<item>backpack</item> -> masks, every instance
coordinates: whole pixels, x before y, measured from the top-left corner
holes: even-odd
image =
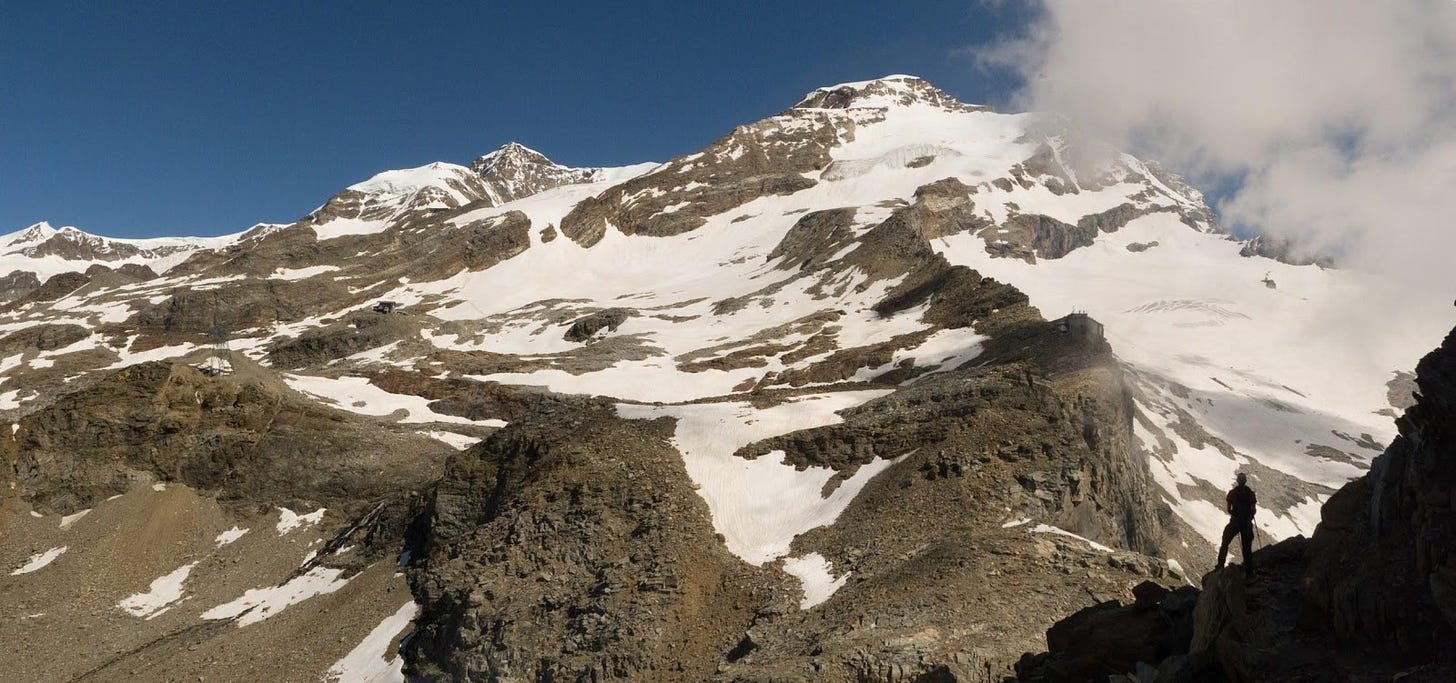
[[[1256,497],[1252,489],[1245,485],[1239,485],[1230,491],[1227,498],[1232,516],[1239,519],[1250,519],[1254,516],[1256,507]]]

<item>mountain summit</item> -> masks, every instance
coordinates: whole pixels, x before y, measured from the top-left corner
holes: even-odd
[[[566,167],[555,163],[539,152],[515,142],[509,142],[496,150],[478,158],[471,164],[471,168],[487,182],[492,201],[501,204],[567,184],[591,182],[601,173],[600,169]]]
[[[921,78],[908,75],[891,75],[872,80],[846,83],[818,88],[806,95],[794,108],[803,109],[827,108],[831,109],[901,107],[920,104],[950,111],[974,112],[991,110],[986,106],[965,104]]]

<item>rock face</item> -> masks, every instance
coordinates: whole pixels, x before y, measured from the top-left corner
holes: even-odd
[[[409,647],[407,672],[416,680],[705,680],[738,640],[766,591],[764,577],[736,559],[714,538],[706,505],[697,497],[677,455],[665,440],[672,434],[670,421],[636,423],[618,418],[609,403],[581,402],[550,407],[522,417],[478,446],[452,458],[429,506],[419,561],[409,575],[423,612]]]
[[[1456,334],[1454,329],[1441,346],[1418,363],[1415,380],[1419,390],[1416,401],[1398,421],[1400,434],[1364,477],[1345,485],[1322,506],[1322,520],[1311,538],[1295,537],[1255,552],[1258,579],[1248,584],[1234,568],[1208,573],[1192,614],[1192,633],[1184,648],[1158,649],[1159,636],[1135,622],[1117,626],[1124,636],[1115,643],[1103,643],[1106,630],[1091,627],[1100,617],[1083,611],[1048,630],[1048,655],[1027,655],[1017,673],[1022,681],[1100,680],[1110,673],[1154,672],[1157,681],[1444,681],[1456,679],[1456,658],[1449,647],[1456,637],[1456,515],[1451,511],[1456,482]]]
[[[251,280],[226,288],[178,290],[164,300],[139,312],[135,318],[135,325],[142,330],[160,336],[203,335],[219,327],[230,331],[299,320],[322,305],[353,299],[346,287],[336,282],[309,283],[267,280]]]
[[[1449,655],[1449,644],[1456,641],[1456,606],[1451,589],[1456,578],[1456,441],[1456,334],[1454,330],[1439,349],[1422,359],[1416,368],[1417,400],[1397,422],[1401,434],[1382,455],[1376,458],[1368,475],[1340,490],[1323,508],[1322,521],[1311,540],[1305,594],[1340,641],[1376,646],[1394,655],[1417,660]]]
[[[83,273],[77,272],[65,272],[50,277],[40,286],[30,290],[24,295],[11,301],[3,306],[3,310],[11,310],[28,303],[54,301],[84,286],[91,281],[91,277]]]
[[[21,329],[0,338],[0,357],[31,351],[44,351],[60,349],[89,336],[90,332],[80,325],[62,324],[50,324]]]

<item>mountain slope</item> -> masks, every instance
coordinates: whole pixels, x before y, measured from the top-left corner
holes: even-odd
[[[813,670],[823,680],[890,680],[940,671],[1003,670],[1069,607],[1149,579],[1170,583],[1209,563],[1225,481],[1242,468],[1260,491],[1260,533],[1275,539],[1314,529],[1319,507],[1340,484],[1363,471],[1393,432],[1390,383],[1441,330],[1448,312],[1355,273],[1240,255],[1244,245],[1220,231],[1201,195],[1159,167],[1082,138],[1068,121],[966,105],[916,77],[896,76],[817,89],[782,113],[738,127],[702,150],[663,163],[622,169],[569,169],[512,144],[467,167],[441,163],[378,175],[339,193],[305,219],[204,247],[152,274],[64,272],[10,302],[0,329],[0,419],[24,422],[142,361],[201,364],[212,354],[388,433],[430,438],[454,448],[425,454],[440,480],[399,482],[420,505],[385,507],[402,520],[375,539],[404,549],[422,638],[400,666],[420,676],[639,676],[667,670],[710,672],[725,680],[775,680]],[[9,501],[19,512],[66,513],[105,502],[99,490],[63,502],[26,483]],[[567,604],[577,617],[525,629],[500,627]],[[682,613],[711,614],[733,628],[682,632]],[[978,614],[936,606],[1000,601],[1006,612]],[[141,469],[165,481],[182,478],[153,460]],[[184,480],[210,496],[227,493],[214,482]],[[554,644],[549,658],[526,661],[541,642]],[[395,302],[397,313],[372,312],[377,301]],[[626,469],[597,471],[612,456]]]

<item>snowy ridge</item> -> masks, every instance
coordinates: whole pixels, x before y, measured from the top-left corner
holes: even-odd
[[[72,226],[55,228],[43,221],[21,230],[0,236],[0,277],[16,271],[34,273],[41,282],[63,272],[83,272],[96,265],[113,269],[129,264],[146,266],[156,273],[164,273],[199,251],[221,249],[236,243],[245,235],[266,226],[259,224],[248,231],[212,237],[111,238],[89,233]]]
[[[438,188],[453,192],[451,181],[458,181],[461,177],[470,173],[470,168],[442,162],[435,162],[424,166],[407,169],[384,171],[364,181],[351,185],[346,189],[369,194],[403,197],[411,196],[426,188]],[[455,196],[463,198],[457,191]]]

